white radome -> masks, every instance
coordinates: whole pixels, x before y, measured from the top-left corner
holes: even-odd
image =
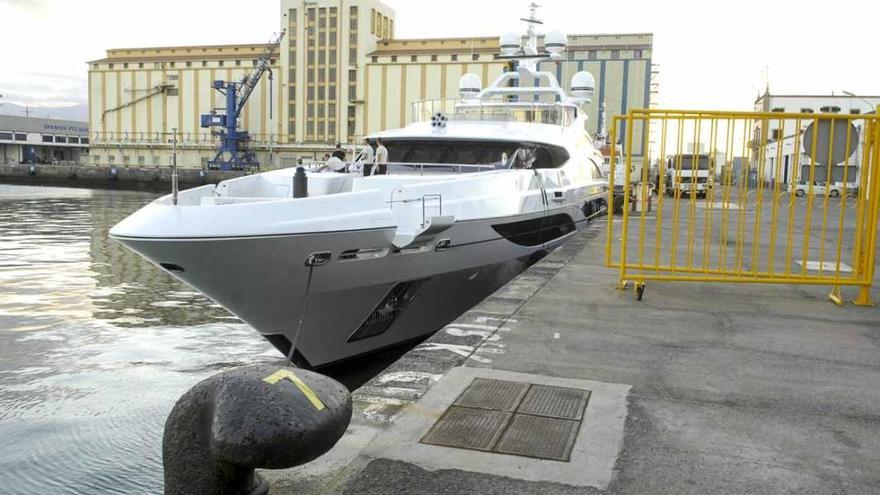
[[[462,99],[471,99],[477,97],[482,90],[481,83],[481,79],[476,74],[470,73],[466,73],[459,79],[459,94]]]
[[[501,54],[505,56],[512,56],[517,54],[521,47],[522,40],[520,34],[513,32],[507,32],[502,35],[499,42]]]
[[[565,50],[567,43],[567,36],[563,33],[557,30],[552,30],[545,34],[544,42],[545,50],[552,55],[561,55]]]
[[[590,72],[584,71],[579,71],[572,76],[571,83],[571,96],[590,102],[595,90],[595,78]]]

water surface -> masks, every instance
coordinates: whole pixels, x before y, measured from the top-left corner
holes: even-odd
[[[0,491],[13,494],[54,493],[161,493],[161,438],[165,418],[178,397],[195,383],[223,369],[262,362],[280,362],[277,351],[231,314],[106,237],[111,226],[157,196],[149,193],[0,185],[0,440]]]

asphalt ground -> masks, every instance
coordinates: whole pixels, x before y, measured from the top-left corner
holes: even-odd
[[[414,349],[356,393],[356,411],[349,434],[326,458],[293,470],[266,473],[280,493],[732,493],[877,493],[880,488],[880,308],[835,305],[827,300],[828,286],[662,282],[649,282],[643,300],[637,301],[631,291],[616,292],[617,272],[604,266],[605,227],[596,225],[535,265],[444,330]],[[381,458],[375,445],[393,437],[396,424],[408,414],[418,413],[424,395],[444,380],[450,369],[461,366],[630,386],[623,435],[609,483],[599,486],[576,486],[482,473],[479,464],[465,469],[443,469],[407,461]],[[457,456],[456,449],[439,448],[437,456]],[[654,252],[653,236],[645,236],[645,252]],[[843,298],[852,300],[856,290],[844,287]],[[880,303],[880,291],[875,285],[871,296]],[[613,220],[619,233],[620,217]]]

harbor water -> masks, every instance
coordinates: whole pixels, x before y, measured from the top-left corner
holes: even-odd
[[[157,196],[153,193],[5,185],[0,184],[0,439],[0,492],[14,494],[51,493],[158,493],[162,491],[161,441],[165,418],[178,397],[197,382],[222,370],[257,363],[283,363],[282,355],[252,329],[220,307],[107,237],[110,227]],[[323,371],[355,389],[409,349],[402,346]],[[519,272],[512,269],[486,281],[479,291],[462,302],[462,312]]]

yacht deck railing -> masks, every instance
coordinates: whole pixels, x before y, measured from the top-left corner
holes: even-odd
[[[448,120],[457,121],[484,121],[517,122],[568,126],[573,120],[574,116],[572,107],[555,103],[536,101],[463,100],[457,98],[418,100],[412,103],[411,116],[413,122],[423,122],[431,120],[440,114]]]

